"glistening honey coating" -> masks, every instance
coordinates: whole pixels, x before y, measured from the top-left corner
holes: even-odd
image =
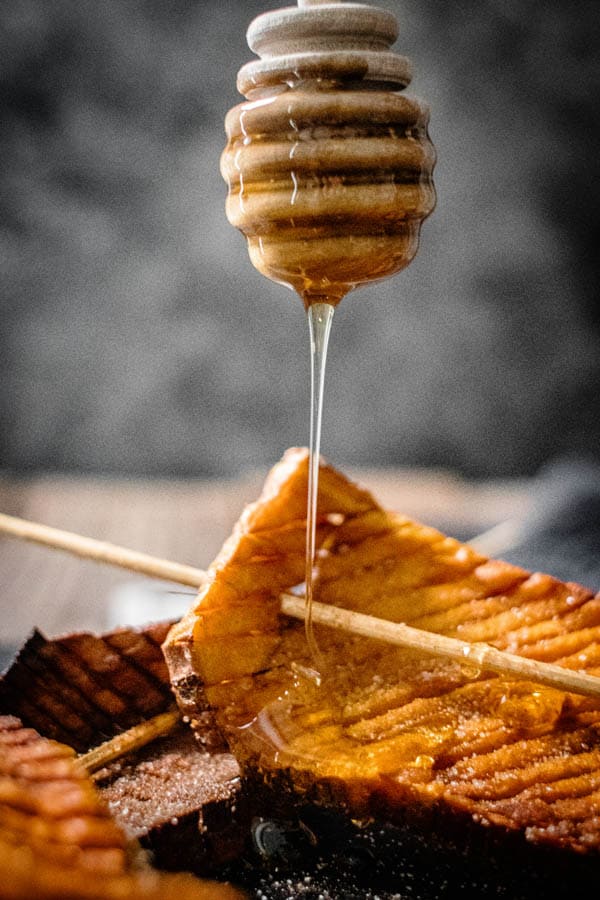
[[[246,235],[251,261],[264,276],[294,288],[308,305],[315,302],[337,303],[350,289],[394,274],[406,267],[417,253],[421,224],[436,205],[432,178],[436,154],[428,136],[429,109],[419,101],[398,93],[410,80],[408,61],[385,50],[397,32],[390,14],[367,6],[341,4],[336,8],[278,11],[259,28],[249,29],[249,43],[265,58],[244,68],[237,82],[249,100],[233,108],[226,117],[227,144],[220,167],[229,187],[227,214],[230,222]]]
[[[434,810],[456,821],[487,822],[492,832],[582,853],[600,853],[600,705],[598,701],[509,676],[496,677],[481,667],[481,644],[595,675],[600,674],[600,596],[580,586],[484,557],[473,548],[380,507],[368,493],[325,464],[320,471],[316,587],[321,602],[460,639],[474,646],[463,662],[445,660],[324,627],[317,631],[326,674],[320,689],[304,672],[312,665],[301,624],[281,616],[279,596],[302,580],[304,565],[303,541],[308,454],[290,450],[268,478],[262,497],[246,511],[209,571],[210,578],[190,612],[169,634],[164,649],[175,692],[190,717],[210,706],[244,772],[272,784],[286,784],[296,797],[347,810],[351,817],[400,820],[405,813]]]

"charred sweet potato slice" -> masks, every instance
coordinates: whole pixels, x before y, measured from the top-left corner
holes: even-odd
[[[26,727],[81,752],[92,751],[84,760],[97,790],[116,824],[129,839],[138,840],[158,867],[179,868],[207,877],[242,849],[245,822],[238,767],[233,757],[224,749],[222,737],[207,720],[202,749],[187,724],[169,720],[173,699],[161,645],[172,623],[164,622],[133,628],[122,627],[102,635],[80,632],[48,640],[37,629],[22,647],[0,681],[0,712],[18,717]],[[133,725],[142,747],[133,748],[124,737]],[[165,717],[160,727],[154,718]],[[112,749],[105,744],[113,739]]]
[[[169,679],[161,648],[170,623],[154,623],[139,629],[120,628],[103,635],[79,632],[49,640],[37,630],[32,633],[0,680],[0,714],[13,714],[46,737],[54,739],[82,752],[147,719],[164,711],[173,702]]]
[[[293,449],[270,474],[261,498],[246,511],[210,571],[210,579],[185,619],[171,630],[164,647],[173,685],[184,711],[193,718],[209,707],[245,769],[279,780],[326,803],[342,802],[353,816],[383,815],[393,819],[409,806],[448,811],[524,835],[531,840],[588,852],[600,848],[600,703],[530,683],[491,675],[470,665],[447,661],[324,628],[316,630],[322,657],[316,664],[308,654],[303,624],[280,615],[278,595],[303,581],[307,466],[307,452]],[[319,505],[316,600],[473,641],[485,641],[514,653],[600,674],[600,597],[581,587],[485,558],[470,547],[429,528],[382,509],[371,496],[328,466],[322,466]],[[303,674],[317,664],[323,679],[320,687]]]

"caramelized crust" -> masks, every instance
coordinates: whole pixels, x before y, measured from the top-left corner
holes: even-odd
[[[120,628],[101,636],[88,633],[76,633],[49,641],[36,630],[19,652],[16,659],[0,681],[0,713],[14,714],[45,736],[62,742],[81,752],[148,718],[164,711],[172,701],[169,678],[161,648],[170,623],[158,623],[139,629]]]
[[[16,717],[0,716],[0,897],[18,900],[62,900],[126,898],[145,900],[232,900],[243,895],[229,886],[202,882],[190,876],[167,876],[151,870],[127,842],[123,833],[112,820],[71,748],[43,738],[32,729],[24,728]]]
[[[170,632],[164,648],[176,693],[186,713],[196,717],[206,708],[216,710],[217,720],[245,771],[283,782],[323,803],[343,803],[351,816],[401,818],[407,809],[424,808],[453,813],[530,839],[582,852],[597,851],[600,844],[600,706],[596,701],[477,670],[471,663],[459,664],[322,628],[317,630],[323,685],[319,688],[309,676],[316,663],[307,654],[303,625],[280,615],[278,595],[303,581],[307,464],[306,451],[290,450],[269,478],[261,498],[247,510],[210,571],[210,580],[183,621]],[[319,502],[317,600],[471,641],[484,641],[518,654],[600,674],[600,598],[583,587],[482,557],[472,548],[431,529],[381,509],[372,497],[329,467],[322,466]]]

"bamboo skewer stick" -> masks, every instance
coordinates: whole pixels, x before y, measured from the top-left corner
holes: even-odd
[[[104,742],[85,753],[78,756],[79,761],[91,775],[109,763],[129,753],[142,748],[155,739],[169,734],[181,719],[181,715],[178,709],[172,709],[155,716]]]
[[[315,602],[313,606],[313,619],[315,623],[337,628],[358,635],[461,661],[502,674],[510,675],[570,692],[600,698],[600,677],[501,651],[485,643],[472,643],[341,608]],[[206,582],[207,574],[202,570],[161,559],[75,534],[0,513],[0,533],[70,552],[80,557],[107,563],[158,579],[171,581],[198,588]],[[285,593],[281,597],[281,611],[291,617],[303,620],[305,614],[304,597]]]
[[[313,601],[313,620],[318,623],[399,646],[407,647],[471,664],[477,668],[492,670],[500,674],[512,675],[566,691],[600,697],[600,677],[508,653],[483,642],[468,642],[357,612]],[[281,597],[281,611],[294,618],[304,618],[304,598],[284,593]]]
[[[202,570],[128,549],[106,542],[79,535],[74,533],[0,513],[0,533],[55,549],[59,549],[83,558],[105,563],[155,578],[198,588],[205,581],[206,575]]]

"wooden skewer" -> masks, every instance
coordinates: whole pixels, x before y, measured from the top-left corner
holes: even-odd
[[[461,661],[502,674],[510,675],[567,691],[600,698],[600,677],[501,651],[485,643],[471,643],[345,609],[316,602],[312,604],[314,622],[366,637]],[[207,573],[202,570],[157,558],[72,533],[9,516],[0,513],[0,533],[70,552],[78,556],[118,566],[141,574],[198,588],[206,583]],[[281,596],[281,609],[284,614],[302,620],[305,614],[304,597],[286,593]]]
[[[346,609],[313,601],[313,620],[318,623],[367,637],[468,663],[479,669],[488,669],[501,674],[512,675],[566,691],[600,697],[600,678],[553,664],[538,661],[499,650],[483,642],[466,642],[440,634],[429,632],[401,623],[397,623]],[[294,618],[304,618],[304,598],[285,593],[281,597],[281,611]]]
[[[181,719],[181,713],[176,709],[171,709],[146,720],[122,733],[84,753],[79,755],[78,760],[91,775],[112,761],[141,748],[157,738],[169,734]]]
[[[202,570],[173,562],[59,529],[0,513],[0,533],[71,553],[79,557],[105,563],[155,578],[198,588],[206,579],[206,574]]]

